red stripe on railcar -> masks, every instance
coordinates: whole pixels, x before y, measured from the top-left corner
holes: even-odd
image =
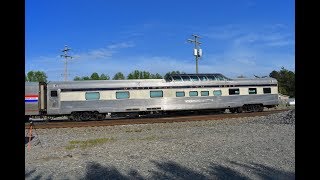
[[[25,95],[25,97],[38,97],[38,95],[36,94],[29,94]]]

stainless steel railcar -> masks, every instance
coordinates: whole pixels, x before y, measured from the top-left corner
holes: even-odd
[[[27,118],[34,116],[46,116],[50,117],[61,116],[66,116],[74,120],[103,119],[107,114],[116,115],[159,113],[175,111],[198,110],[219,110],[223,111],[228,109],[232,112],[253,111],[263,111],[264,107],[273,107],[278,105],[278,87],[277,80],[272,78],[236,79],[231,79],[226,77],[221,74],[177,74],[168,76],[163,79],[116,80],[80,81],[65,81],[42,83],[36,83],[26,82],[25,97],[25,114]]]

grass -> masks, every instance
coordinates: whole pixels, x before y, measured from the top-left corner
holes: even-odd
[[[153,135],[154,136],[143,137],[145,138],[141,138],[138,140],[155,140],[157,137]]]
[[[92,147],[102,144],[112,141],[116,140],[113,138],[100,138],[98,139],[93,139],[82,141],[77,140],[73,141],[69,141],[69,145],[65,147],[67,150],[71,150],[76,148],[79,147],[83,149],[85,148]]]
[[[130,133],[132,132],[136,132],[149,131],[152,129],[150,128],[146,128],[142,129],[131,129],[124,131]]]
[[[146,140],[147,141],[155,140],[158,138],[154,135],[151,136],[150,136],[139,138],[129,138],[130,141]]]
[[[142,129],[135,129],[133,130],[126,130],[126,132],[142,132]]]

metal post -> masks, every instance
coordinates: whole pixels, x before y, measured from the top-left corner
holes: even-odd
[[[196,74],[198,74],[198,61],[200,56],[199,53],[199,45],[202,43],[200,42],[196,39],[201,37],[200,36],[193,34],[191,35],[194,36],[194,40],[190,39],[188,39],[188,42],[194,43],[195,45],[195,49],[197,50],[197,54],[195,55],[196,63]]]
[[[65,59],[65,68],[64,75],[64,79],[66,82],[68,78],[67,75],[68,75],[67,70],[67,59]]]

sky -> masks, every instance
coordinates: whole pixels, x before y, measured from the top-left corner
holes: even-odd
[[[283,67],[291,71],[295,72],[295,2],[291,0],[186,0],[103,0],[58,0],[52,1],[26,0],[25,5],[25,73],[32,71],[44,71],[48,77],[47,81],[57,81],[64,80],[64,71],[66,67],[68,71],[68,80],[72,80],[76,76],[90,76],[94,71],[100,75],[104,73],[112,78],[116,72],[121,72],[126,76],[134,70],[146,71],[163,75],[170,71],[178,71],[188,73],[196,73],[196,62],[193,54],[194,44],[186,40],[195,38],[191,34],[199,35],[200,47],[202,54],[198,63],[198,73],[220,73],[230,78],[235,78],[241,75],[250,78],[255,76],[267,76],[274,70],[279,71]],[[71,50],[66,54],[74,58],[67,58],[67,65],[65,66],[66,59],[61,56],[66,45]]]

